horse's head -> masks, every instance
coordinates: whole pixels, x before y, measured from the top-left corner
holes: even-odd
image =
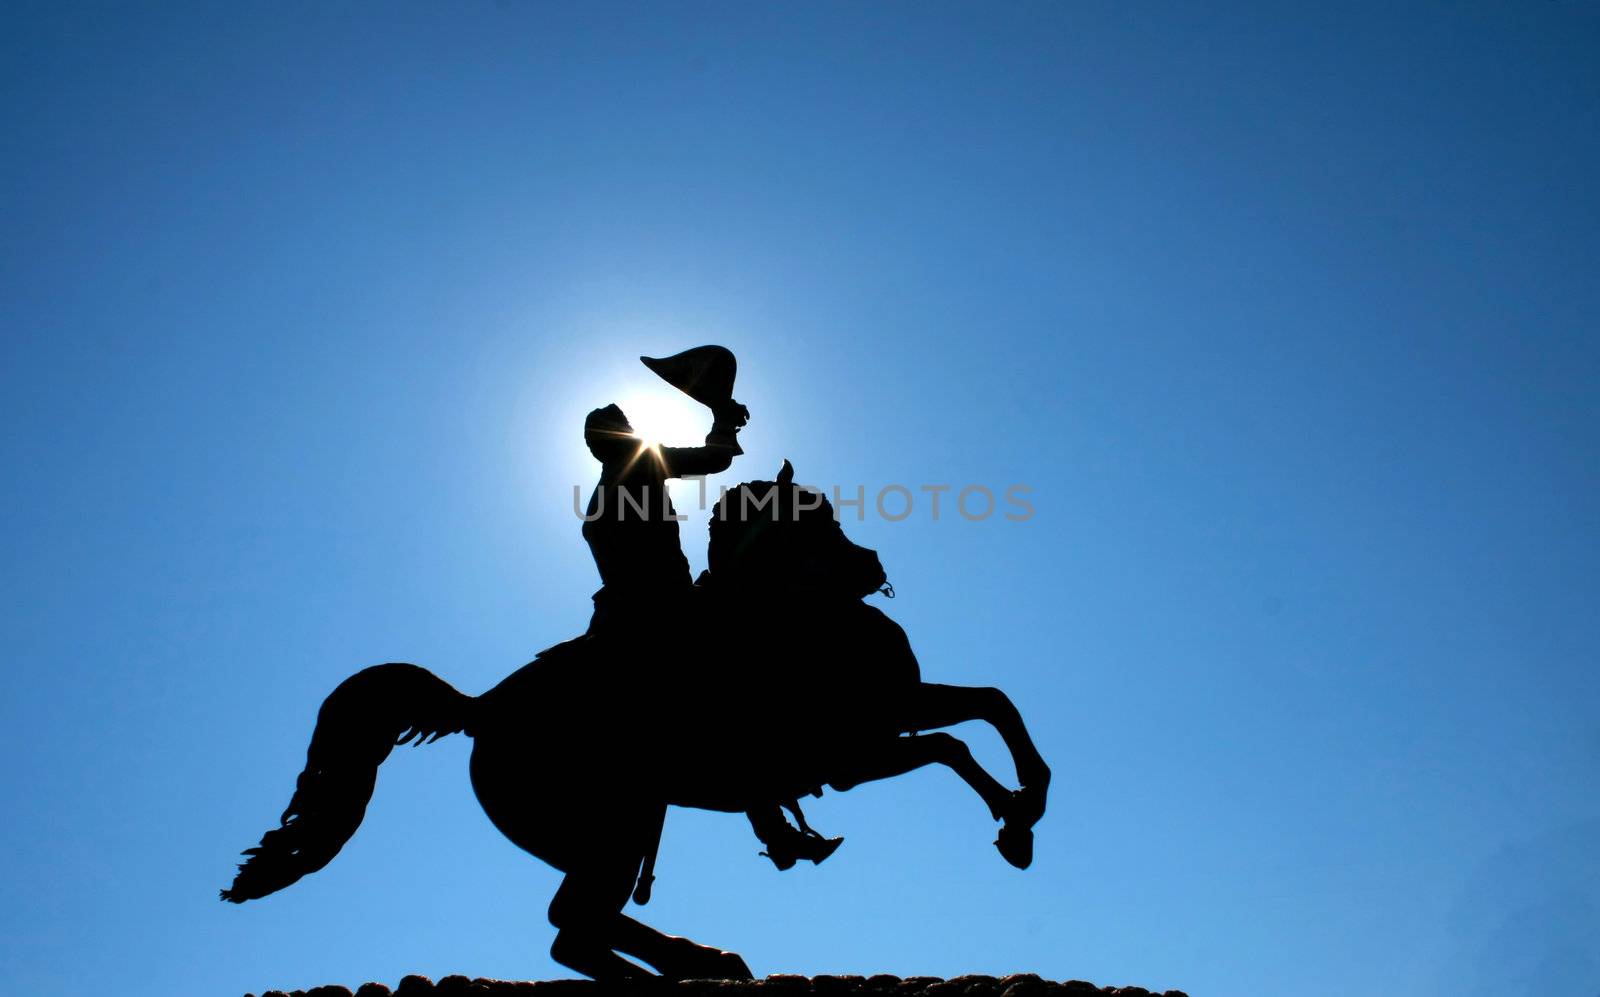
[[[793,484],[793,466],[786,460],[775,481],[750,481],[728,491],[717,504],[710,521],[709,562],[712,578],[732,591],[864,597],[887,586],[886,576],[876,551],[856,545],[846,537],[823,493]]]

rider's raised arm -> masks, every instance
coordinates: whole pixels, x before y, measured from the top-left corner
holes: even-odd
[[[737,433],[748,419],[748,409],[736,402],[730,402],[728,406],[717,412],[715,422],[705,441],[705,445],[698,447],[661,447],[660,451],[668,477],[701,476],[722,472],[730,466],[734,457],[743,452],[737,441]]]
[[[691,476],[705,476],[726,470],[731,464],[734,457],[742,452],[731,438],[725,441],[716,439],[715,430],[707,439],[706,445],[698,447],[661,447],[659,451],[666,469],[666,477],[673,478]]]

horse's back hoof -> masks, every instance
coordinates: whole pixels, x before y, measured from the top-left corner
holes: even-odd
[[[669,939],[669,946],[662,961],[653,963],[665,978],[671,980],[753,980],[753,975],[744,960],[737,953],[695,943],[685,938]]]
[[[719,961],[722,974],[720,978],[728,980],[734,980],[749,981],[754,979],[753,974],[743,959],[737,953],[724,951],[721,955]]]
[[[1007,825],[1001,827],[994,843],[1002,856],[1009,864],[1019,869],[1027,869],[1033,860],[1034,836],[1031,828],[1017,828]]]

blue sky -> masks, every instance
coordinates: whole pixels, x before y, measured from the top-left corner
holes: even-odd
[[[846,521],[852,537],[879,550],[900,595],[891,605],[932,680],[1003,686],[1021,706],[1057,776],[1034,867],[1020,874],[999,861],[983,807],[949,772],[931,771],[815,801],[813,823],[848,840],[828,865],[776,874],[738,816],[674,812],[647,921],[742,952],[757,972],[1033,973],[1213,994],[1507,994],[1600,992],[1600,826],[1596,587],[1600,6],[1563,1],[1495,4],[774,4],[8,5],[0,38],[0,204],[0,495],[6,515],[0,642],[7,651],[0,980],[7,992],[206,995],[443,974],[553,977],[543,912],[558,875],[497,835],[470,797],[464,737],[390,760],[364,827],[333,866],[261,904],[225,908],[214,893],[287,800],[322,695],[360,666],[409,659],[474,694],[584,623],[596,579],[570,505],[595,472],[580,440],[583,413],[616,398],[674,401],[634,358],[719,341],[740,355],[739,396],[755,413],[728,484],[794,461],[801,479],[828,486],[1029,485],[1033,519]],[[705,516],[691,507],[684,543],[702,567]],[[1004,772],[996,738],[962,728],[983,761]]]

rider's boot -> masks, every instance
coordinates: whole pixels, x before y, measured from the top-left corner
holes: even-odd
[[[818,865],[834,853],[843,841],[843,837],[827,838],[807,826],[802,830],[788,824],[778,806],[749,812],[749,818],[757,836],[767,848],[761,855],[770,859],[781,872],[791,868],[801,859],[807,859]],[[804,819],[796,805],[786,803],[803,825]]]

